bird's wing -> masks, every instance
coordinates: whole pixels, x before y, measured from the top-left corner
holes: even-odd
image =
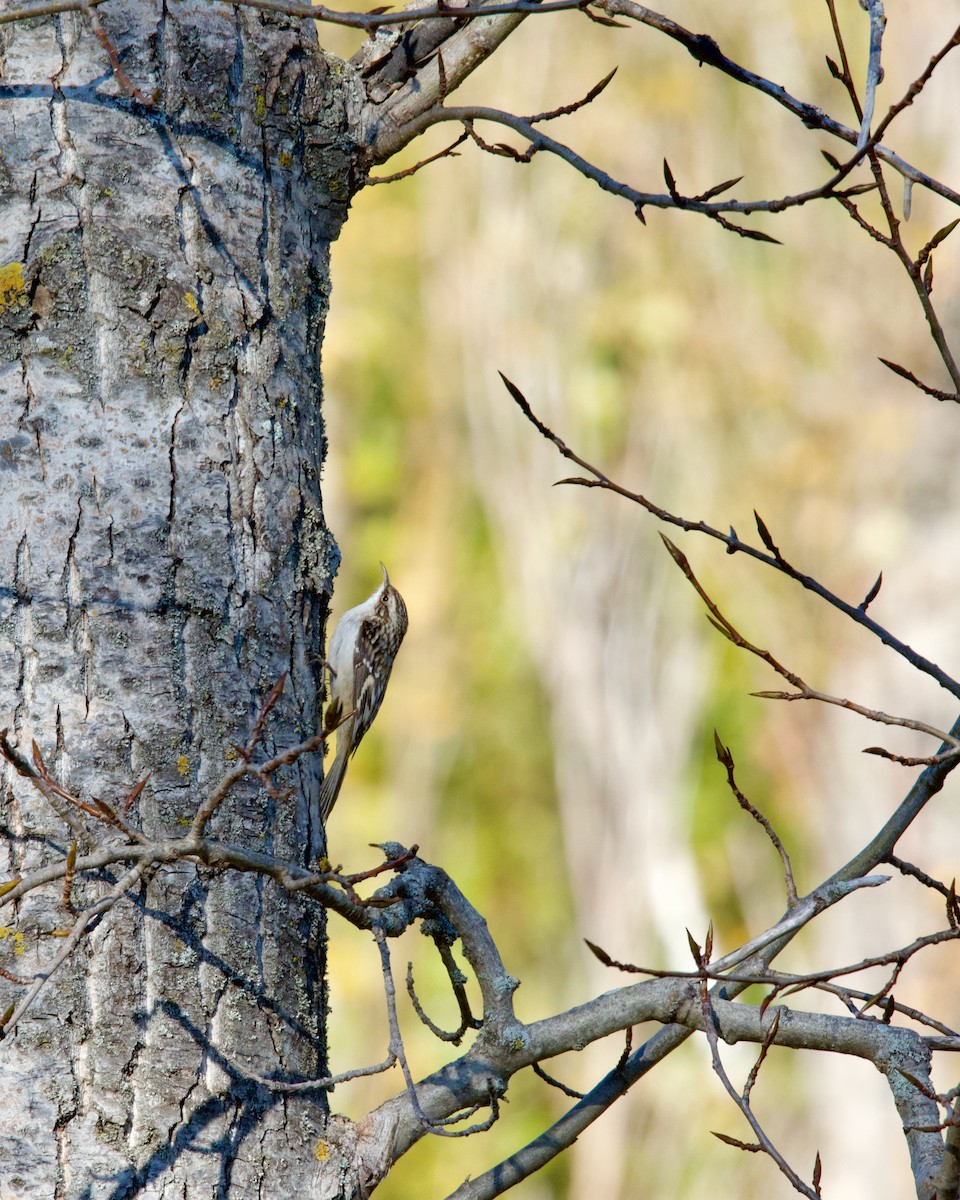
[[[392,657],[382,622],[371,616],[361,623],[355,647],[354,664],[354,703],[355,715],[353,719],[351,753],[355,752],[360,742],[376,717],[384,697],[392,663]]]

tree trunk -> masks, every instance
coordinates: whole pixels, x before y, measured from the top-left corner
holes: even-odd
[[[266,730],[266,748],[302,741],[318,728],[318,658],[336,550],[325,528],[319,482],[324,449],[318,357],[327,306],[329,247],[346,215],[358,158],[347,128],[354,74],[319,51],[311,23],[187,1],[169,7],[120,0],[106,8],[0,26],[0,318],[0,659],[5,687],[0,723],[27,758],[34,738],[53,777],[76,796],[119,804],[137,781],[150,775],[129,816],[149,837],[178,836],[248,737],[264,695],[284,670],[290,677]],[[324,1116],[322,1097],[279,1095],[245,1075],[312,1078],[326,1072],[323,922],[317,911],[255,875],[219,874],[190,862],[146,876],[92,928],[0,1049],[0,1194],[27,1198],[297,1195],[314,1175]],[[233,792],[214,820],[213,835],[305,864],[321,845],[315,809],[320,763],[314,755],[277,774],[273,793],[247,785]],[[8,769],[3,794],[3,879],[15,878],[69,851],[111,841],[109,828],[72,813],[73,830],[29,782]],[[27,893],[0,933],[0,968],[32,980],[63,944],[52,935],[74,924],[59,885]],[[88,906],[124,878],[125,864],[74,883],[73,908]],[[25,989],[0,978],[0,1011]]]

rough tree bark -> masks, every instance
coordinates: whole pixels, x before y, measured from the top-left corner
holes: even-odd
[[[284,670],[289,679],[268,733],[277,746],[303,740],[318,724],[317,662],[336,550],[325,528],[319,483],[324,447],[318,358],[328,298],[328,256],[354,185],[356,150],[346,123],[352,75],[320,51],[312,23],[198,4],[124,4],[96,13],[69,13],[0,26],[0,97],[5,111],[0,162],[0,529],[0,648],[5,700],[0,722],[28,755],[34,738],[54,778],[81,797],[118,801],[149,772],[137,812],[146,835],[184,832],[204,786],[221,774],[236,742],[245,740],[264,694]],[[140,881],[139,904],[114,907],[49,983],[5,1050],[0,1063],[0,1190],[17,1198],[252,1195],[298,1193],[312,1172],[323,1101],[279,1096],[240,1081],[234,1067],[312,1077],[325,1073],[323,927],[317,910],[252,875],[218,876],[182,863],[174,871]],[[217,836],[304,863],[318,850],[321,833],[311,812],[321,770],[314,756],[277,778],[289,791],[239,790],[215,819]],[[70,846],[71,834],[29,782],[8,771],[3,792],[2,878],[14,878]],[[72,923],[62,906],[34,892],[16,912],[17,957],[4,961],[29,977],[60,948],[52,933]],[[103,893],[78,884],[77,905]],[[121,70],[111,70],[111,47],[121,49]]]

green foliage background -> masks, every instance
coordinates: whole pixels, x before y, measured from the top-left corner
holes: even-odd
[[[780,248],[744,241],[691,214],[648,212],[644,227],[628,207],[542,155],[525,167],[467,148],[406,181],[361,192],[334,256],[334,295],[325,349],[329,516],[344,555],[335,604],[353,605],[377,584],[381,558],[407,599],[412,622],[379,723],[356,758],[330,829],[334,856],[359,869],[377,860],[366,844],[397,838],[445,867],[487,917],[509,968],[523,979],[517,1007],[530,1020],[621,982],[596,970],[580,940],[585,933],[619,957],[687,967],[684,926],[706,910],[723,949],[774,921],[784,906],[779,866],[764,838],[732,801],[712,752],[714,727],[734,752],[742,785],[792,849],[801,885],[811,886],[857,848],[910,781],[889,765],[855,756],[878,737],[846,714],[770,705],[748,695],[778,683],[699,620],[700,605],[661,548],[653,520],[608,496],[548,486],[571,472],[518,416],[495,374],[502,368],[568,441],[611,475],[673,510],[752,537],[755,506],[793,560],[855,601],[886,571],[876,614],[949,668],[960,649],[932,580],[930,541],[943,537],[953,483],[957,418],[893,377],[876,360],[883,353],[940,386],[941,376],[905,278],[838,208],[821,205],[752,223],[782,240]],[[530,19],[464,89],[463,98],[529,113],[572,101],[618,63],[618,76],[599,102],[551,131],[620,179],[661,191],[665,157],[681,188],[692,193],[739,174],[738,197],[781,196],[823,179],[825,138],[806,131],[767,99],[718,76],[648,29],[603,30],[577,15]],[[689,655],[680,701],[636,713],[638,723],[662,722],[681,748],[665,771],[620,802],[668,810],[700,898],[676,897],[676,919],[638,943],[644,912],[611,913],[602,926],[582,903],[606,869],[565,831],[558,768],[577,696],[558,696],[548,647],[581,658],[586,705],[591,661],[575,596],[530,592],[541,556],[574,565],[586,539],[646,581],[637,619],[656,613],[654,673]],[[518,1198],[788,1194],[771,1165],[718,1145],[708,1131],[748,1134],[692,1042],[552,1168],[517,1189]],[[731,620],[815,685],[875,706],[949,722],[943,703],[867,638],[784,583],[689,537],[681,545]],[[823,1151],[826,1186],[875,1171],[871,1196],[906,1194],[909,1179],[891,1107],[873,1081],[774,1054],[758,1086],[759,1106],[802,1172]],[[849,122],[848,104],[822,63],[833,50],[825,5],[697,4],[674,4],[674,19],[712,34],[730,55]],[[442,1196],[543,1130],[569,1103],[536,1079],[516,1081],[501,1123],[481,1138],[418,1146],[379,1190],[385,1199]],[[382,1058],[386,1036],[374,946],[333,924],[334,1070]],[[956,183],[960,175],[951,125],[959,88],[955,65],[903,122],[897,150]],[[916,1],[891,11],[880,105],[893,101],[949,32],[950,15]],[[426,945],[413,935],[394,955],[398,974],[413,960],[418,990],[434,1019],[454,1026],[454,1010]],[[790,966],[863,955],[840,920],[795,948]],[[587,1086],[618,1059],[621,1042],[552,1066],[575,1086]],[[354,1117],[401,1085],[394,1075],[342,1088],[335,1105]],[[918,190],[908,236],[918,246],[953,214]],[[811,1099],[825,1091],[855,1096],[870,1120],[839,1135],[831,1109]],[[448,1052],[417,1027],[409,1005],[404,1015],[416,1074],[440,1064]],[[840,6],[856,72],[864,73],[866,19],[853,0]],[[451,127],[436,130],[384,170],[398,170],[451,140]],[[611,606],[606,646],[625,645],[630,613]],[[949,241],[936,262],[945,293],[959,276]],[[609,749],[596,739],[583,757],[600,773]],[[321,28],[323,44],[348,55],[349,39]],[[746,1071],[751,1053],[729,1053]]]

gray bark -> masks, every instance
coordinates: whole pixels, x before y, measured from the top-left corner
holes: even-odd
[[[248,735],[263,696],[283,670],[290,677],[267,730],[267,749],[303,740],[317,729],[319,650],[336,551],[325,527],[318,480],[324,452],[318,355],[328,299],[328,250],[345,217],[357,160],[345,114],[354,76],[320,52],[310,24],[188,1],[171,7],[131,2],[100,9],[96,18],[122,57],[119,77],[85,15],[69,13],[0,27],[0,501],[0,722],[27,755],[35,738],[54,777],[77,795],[117,802],[149,772],[132,817],[150,837],[182,836],[203,794]],[[315,909],[252,875],[225,875],[183,862],[145,880],[96,925],[0,1049],[0,1193],[20,1198],[219,1196],[298,1194],[314,1173],[324,1111],[321,1097],[281,1097],[245,1079],[243,1071],[307,1079],[326,1072],[323,924]],[[277,794],[240,787],[215,817],[212,835],[306,864],[321,842],[313,810],[321,767],[315,755],[276,777]],[[29,782],[7,770],[3,789],[0,879],[12,878],[66,853],[74,834]],[[0,942],[0,967],[31,978],[60,948],[51,933],[73,923],[56,886],[31,892],[20,901]],[[121,868],[75,884],[76,906],[92,903],[121,878]],[[0,978],[0,1011],[24,990]]]

